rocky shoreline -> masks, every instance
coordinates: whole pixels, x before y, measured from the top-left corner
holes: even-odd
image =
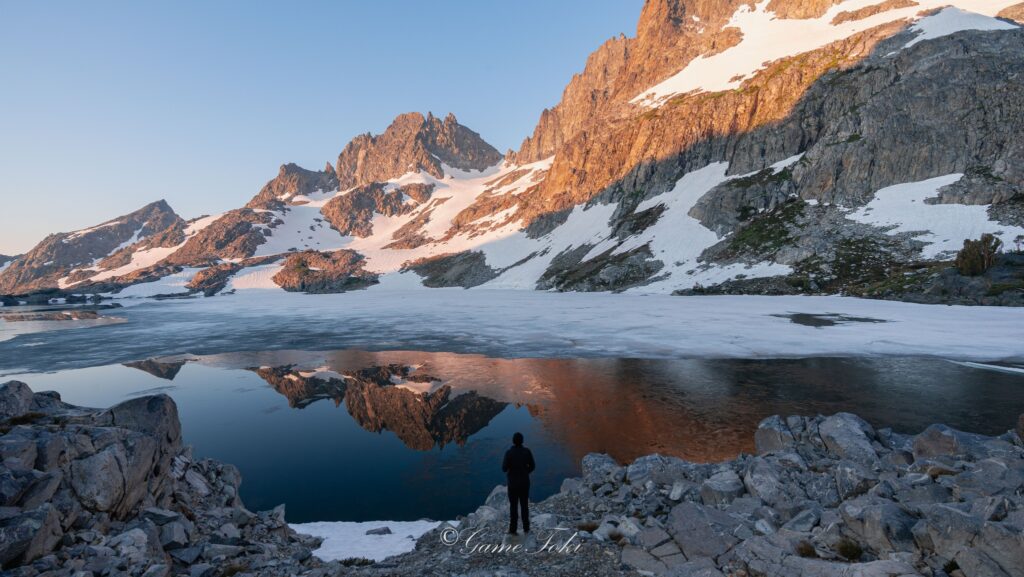
[[[826,417],[770,417],[758,425],[755,452],[726,462],[701,464],[652,454],[623,467],[606,455],[588,454],[582,461],[582,478],[566,479],[559,493],[533,505],[534,530],[529,536],[506,537],[505,488],[498,486],[478,510],[424,534],[411,552],[375,563],[359,559],[325,562],[312,555],[321,540],[295,533],[285,522],[284,506],[258,513],[246,510],[237,493],[242,478],[234,466],[195,458],[182,443],[176,405],[165,395],[136,398],[105,410],[66,405],[55,392],[33,393],[26,384],[12,381],[0,386],[0,575],[28,576],[305,575],[669,575],[689,577],[758,576],[844,576],[1017,577],[1024,573],[1024,417],[1016,430],[992,438],[934,425],[915,437],[875,428],[854,415],[842,413]]]

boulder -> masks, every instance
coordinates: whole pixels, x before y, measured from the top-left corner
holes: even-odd
[[[583,457],[581,464],[582,473],[585,481],[592,486],[599,486],[608,480],[616,470],[620,468],[616,461],[606,454],[591,453]]]
[[[126,468],[127,462],[124,446],[119,444],[112,444],[105,449],[88,457],[72,462],[70,480],[72,488],[85,507],[93,511],[106,512],[113,511],[121,502],[125,494],[125,478],[123,472]]]
[[[842,503],[839,510],[846,525],[858,537],[857,541],[864,544],[874,552],[902,551],[914,551],[914,537],[912,531],[917,519],[895,503],[887,500],[869,497],[864,497]]]
[[[877,464],[878,456],[872,446],[871,439],[875,436],[872,427],[862,419],[850,413],[838,413],[827,418],[821,422],[818,428],[819,434],[827,450],[834,456],[840,459],[845,459],[873,467]]]
[[[50,552],[60,542],[63,532],[57,511],[50,504],[45,504],[35,509],[0,520],[0,567],[9,567],[28,563]]]
[[[733,469],[727,469],[714,474],[701,485],[700,491],[701,499],[705,505],[716,505],[727,504],[737,497],[741,496],[744,491],[744,485],[738,474]]]
[[[915,460],[922,460],[951,455],[957,455],[960,459],[971,460],[981,459],[989,456],[990,452],[986,444],[986,439],[982,436],[956,430],[944,425],[935,424],[930,426],[913,439],[913,453]]]
[[[630,463],[626,469],[626,478],[631,485],[642,485],[648,481],[653,479],[660,473],[665,470],[668,461],[663,456],[656,454],[641,457]]]
[[[169,396],[162,394],[137,398],[119,404],[109,409],[113,426],[119,427],[148,434],[161,442],[176,448],[180,447],[181,433],[181,428],[176,404]]]
[[[667,566],[661,561],[653,555],[634,545],[627,545],[622,549],[621,558],[621,562],[640,571],[649,574],[661,574],[667,571]]]
[[[671,510],[668,520],[668,530],[687,558],[702,557],[716,557],[727,551],[737,544],[740,540],[736,535],[737,530],[746,523],[724,512],[697,504],[688,502],[677,505]]]
[[[794,446],[795,440],[793,435],[789,428],[779,415],[774,415],[761,421],[755,433],[755,445],[757,454],[762,455],[774,452],[789,450]]]
[[[858,496],[866,492],[878,483],[879,478],[877,474],[856,462],[845,460],[836,464],[834,468],[834,474],[839,497],[843,500]]]
[[[32,404],[33,394],[28,385],[22,382],[13,380],[0,385],[0,421],[22,416],[30,411]]]

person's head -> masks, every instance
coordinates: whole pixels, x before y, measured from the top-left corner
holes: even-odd
[[[522,446],[524,439],[523,435],[521,433],[517,432],[515,432],[512,439],[514,445],[517,446]]]

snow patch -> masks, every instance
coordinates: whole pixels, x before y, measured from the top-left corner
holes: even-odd
[[[918,36],[906,44],[904,48],[912,46],[920,42],[937,38],[966,30],[992,31],[1011,30],[1018,28],[1018,26],[997,18],[972,12],[967,12],[955,7],[948,7],[932,15],[923,18],[910,27],[910,31],[918,33]]]
[[[115,220],[92,227],[80,230],[70,233],[64,241],[67,242],[67,240],[76,239],[100,229],[117,225],[122,224],[124,220]]]
[[[224,213],[212,215],[198,218],[187,225],[184,231],[185,237],[191,237],[211,225],[223,216]]]
[[[332,251],[345,248],[351,243],[351,237],[344,236],[332,227],[321,212],[319,206],[309,204],[290,206],[280,211],[273,211],[274,216],[282,221],[282,225],[262,226],[263,230],[267,231],[272,235],[266,238],[266,242],[258,246],[253,256],[258,257],[305,250]]]
[[[963,174],[951,174],[921,181],[895,185],[878,190],[870,203],[846,216],[851,220],[889,229],[887,234],[917,233],[912,237],[927,244],[922,251],[922,256],[929,259],[948,257],[962,248],[964,239],[977,239],[984,233],[996,234],[1008,247],[1017,235],[1024,234],[1024,228],[1000,224],[989,219],[987,205],[937,204],[926,204],[925,199],[936,197],[940,188],[955,183],[962,178]]]
[[[313,551],[314,555],[324,561],[342,560],[349,558],[364,558],[378,561],[413,550],[417,539],[425,533],[439,526],[439,521],[418,521],[327,522],[317,522],[289,525],[298,533],[323,538],[320,548]],[[386,535],[367,535],[366,531],[387,526],[393,533]]]
[[[879,0],[849,0],[832,6],[822,17],[811,19],[781,19],[767,9],[771,0],[761,0],[752,11],[747,5],[741,6],[725,26],[740,29],[743,37],[738,44],[719,53],[695,58],[677,73],[633,98],[631,102],[647,108],[658,108],[673,96],[693,92],[714,92],[735,89],[765,67],[766,63],[815,50],[863,31],[898,20],[914,20],[923,11],[952,4],[960,9],[925,25],[924,32],[935,36],[919,37],[909,44],[965,29],[1006,29],[1014,27],[1002,22],[1007,28],[993,28],[992,17],[1020,0],[920,0],[913,6],[889,10],[863,19],[832,25],[832,19],[841,12],[855,10],[876,4]],[[978,13],[967,18],[965,11]]]
[[[130,285],[119,292],[103,295],[117,299],[152,297],[158,295],[189,292],[186,286],[202,268],[196,268],[183,268],[181,272],[171,274],[154,281]]]
[[[227,284],[224,291],[262,289],[274,289],[280,291],[284,291],[272,279],[284,266],[278,263],[273,263],[243,269],[234,275]]]

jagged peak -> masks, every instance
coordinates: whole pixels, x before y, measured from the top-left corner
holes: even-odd
[[[360,135],[347,144],[339,157],[335,172],[341,189],[397,177],[407,172],[422,170],[438,178],[443,176],[442,163],[463,170],[481,170],[502,161],[502,155],[474,131],[460,124],[454,114],[449,112],[443,120],[429,112],[425,115],[419,112],[400,113],[380,135],[366,134]]]
[[[306,169],[295,163],[290,162],[281,165],[277,176],[269,181],[264,186],[256,196],[246,204],[246,208],[274,209],[296,196],[309,194],[318,191],[334,190],[337,186],[337,181],[334,170],[328,162],[324,171],[319,171]]]

